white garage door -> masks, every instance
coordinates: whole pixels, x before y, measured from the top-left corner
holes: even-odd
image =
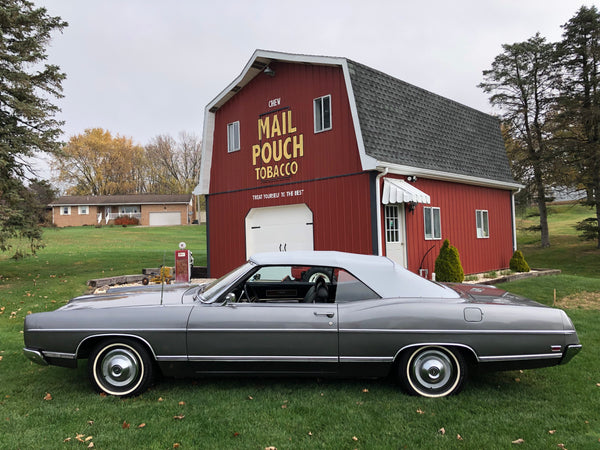
[[[246,237],[246,253],[247,258],[256,253],[262,252],[283,251],[313,250],[313,214],[306,204],[258,208],[251,209],[245,219]]]
[[[149,212],[149,225],[153,226],[181,225],[181,212]]]

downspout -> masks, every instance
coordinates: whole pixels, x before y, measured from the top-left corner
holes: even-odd
[[[377,225],[378,255],[382,257],[382,235],[381,212],[381,192],[380,181],[383,177],[387,175],[389,170],[387,166],[383,170],[379,169],[376,169],[381,172],[376,178],[376,188],[377,218]]]
[[[519,193],[521,191],[520,187],[516,192],[511,190],[511,194],[512,224],[513,246],[513,254],[517,249],[517,244],[516,223],[516,218],[515,199],[515,195]]]

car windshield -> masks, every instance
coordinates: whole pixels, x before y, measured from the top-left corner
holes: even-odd
[[[199,291],[194,300],[199,300],[204,303],[210,303],[214,302],[225,287],[229,286],[255,266],[253,263],[246,263],[218,279],[204,286],[204,288]]]

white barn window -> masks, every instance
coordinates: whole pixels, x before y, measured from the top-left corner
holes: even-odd
[[[332,129],[331,110],[331,95],[327,95],[316,99],[314,99],[314,127],[315,133],[326,131]]]
[[[476,220],[477,238],[489,238],[489,231],[488,210],[476,210]]]
[[[227,125],[227,133],[228,151],[229,153],[241,150],[240,149],[240,122],[236,121]]]
[[[441,230],[440,207],[423,207],[424,214],[424,218],[425,240],[441,240]]]

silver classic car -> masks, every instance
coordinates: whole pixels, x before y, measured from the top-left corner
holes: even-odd
[[[460,284],[446,285],[430,282],[400,267],[387,258],[336,252],[285,252],[257,254],[245,264],[217,280],[200,286],[150,286],[110,289],[106,294],[78,296],[58,310],[27,315],[24,327],[25,354],[35,363],[77,367],[77,359],[87,359],[89,378],[96,389],[115,396],[136,396],[148,387],[158,370],[168,376],[184,377],[217,374],[291,375],[377,377],[393,374],[409,393],[429,397],[441,397],[460,392],[469,370],[474,368],[507,369],[531,368],[565,364],[581,349],[574,325],[563,310],[548,307],[490,286]]]

